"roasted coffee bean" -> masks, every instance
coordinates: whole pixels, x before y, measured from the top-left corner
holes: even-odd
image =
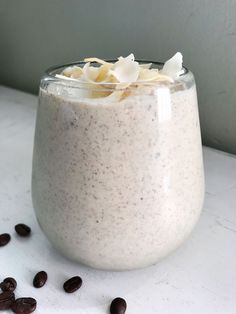
[[[69,293],[73,293],[74,292],[80,288],[82,284],[82,279],[78,276],[74,276],[76,277],[73,277],[68,280],[64,283],[63,287],[65,291],[65,292]]]
[[[110,313],[113,314],[124,314],[126,310],[127,306],[126,301],[122,298],[118,297],[114,299],[111,304],[110,309]]]
[[[37,304],[36,300],[34,298],[28,297],[23,297],[25,298],[20,298],[16,299],[14,303],[13,303],[11,308],[14,313],[19,314],[29,314],[35,311]]]
[[[3,233],[5,234],[1,234],[0,237],[0,247],[4,246],[8,244],[11,238],[11,236],[7,233]]]
[[[40,288],[44,286],[46,282],[48,277],[46,272],[45,271],[42,271],[38,272],[35,276],[33,280],[33,286],[36,288]]]
[[[2,290],[3,291],[9,291],[13,292],[15,289],[17,285],[17,283],[15,279],[10,277],[8,277],[4,279],[2,283],[0,283],[0,287]]]
[[[15,297],[14,293],[10,291],[5,291],[0,294],[0,310],[6,310],[10,308],[11,308],[12,304],[14,303]]]
[[[24,237],[25,237],[29,236],[31,232],[31,228],[30,227],[26,225],[21,223],[22,224],[18,224],[15,226],[15,230],[19,236]]]

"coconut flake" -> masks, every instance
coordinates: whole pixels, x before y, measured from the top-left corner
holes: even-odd
[[[56,74],[55,77],[58,78],[66,80],[74,81],[78,82],[78,79],[73,78],[66,76],[62,74]]]
[[[126,60],[134,61],[135,59],[135,58],[133,53],[132,53],[125,58],[122,56],[118,57],[119,62],[121,60],[127,59]]]
[[[89,62],[85,64],[83,68],[83,78],[88,81],[91,82],[95,82],[96,79],[99,73],[97,72],[99,72],[99,68],[91,66],[90,67],[90,62]]]
[[[146,69],[150,69],[152,65],[152,63],[143,63],[145,64],[140,64],[139,67],[142,68]]]
[[[72,76],[71,75],[74,71],[75,67],[73,66],[69,67],[67,67],[67,68],[63,70],[62,74],[68,77]]]
[[[132,83],[159,82],[168,82],[172,83],[178,78],[180,74],[184,72],[182,68],[182,55],[179,51],[170,59],[165,63],[162,70],[154,69],[151,68],[152,64],[139,64],[135,59],[133,53],[125,57],[120,56],[114,64],[95,57],[91,58],[84,58],[85,63],[83,67],[75,66],[71,66],[67,68],[60,74],[55,76],[59,78],[76,81],[85,81],[91,84],[91,87],[94,84],[104,89],[112,89],[118,91],[127,89]],[[95,94],[105,96],[107,92],[96,91]],[[96,67],[92,66],[91,62],[97,63]],[[110,94],[111,90],[107,93]]]
[[[138,77],[137,82],[146,81],[154,80],[159,77],[158,69],[154,69],[150,70],[151,69],[140,68],[139,76]]]
[[[131,83],[135,82],[138,78],[139,74],[139,66],[138,62],[134,61],[134,56],[135,55],[131,54],[129,56],[125,58],[121,57],[119,59],[114,65],[110,71],[111,74],[121,83]]]
[[[101,59],[94,57],[89,57],[91,58],[86,58],[85,57],[84,62],[88,63],[89,62],[95,62],[99,64],[106,65],[104,64],[109,64],[109,63]]]
[[[81,77],[83,75],[83,71],[81,67],[75,66],[77,67],[73,67],[70,72],[71,72],[70,74],[65,71],[63,73],[64,75],[69,76],[73,78],[77,78],[77,79]]]
[[[96,78],[96,82],[105,82],[106,80],[110,81],[110,79],[109,75],[110,75],[109,71],[112,66],[112,64],[107,64],[109,63],[105,64],[101,66],[100,66],[97,77]]]
[[[160,71],[161,73],[170,77],[173,79],[177,79],[183,72],[182,65],[183,61],[183,57],[181,53],[179,52],[177,52],[173,57],[166,61],[161,71]]]

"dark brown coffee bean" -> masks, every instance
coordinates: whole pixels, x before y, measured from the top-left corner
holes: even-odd
[[[36,300],[34,298],[28,297],[23,297],[25,298],[20,298],[16,299],[11,308],[14,313],[19,314],[29,314],[35,311],[37,304]]]
[[[22,224],[18,224],[15,226],[15,230],[19,236],[25,237],[29,236],[31,232],[31,228],[30,227],[26,225],[21,223]]]
[[[12,305],[15,299],[15,296],[13,292],[9,291],[5,291],[0,294],[0,310],[5,310],[11,308]]]
[[[114,299],[111,304],[110,309],[110,313],[113,314],[124,314],[126,310],[127,306],[126,301],[122,298],[118,297]]]
[[[11,238],[11,236],[7,233],[3,233],[5,234],[1,234],[0,237],[0,247],[4,246],[8,244]]]
[[[74,292],[80,288],[82,284],[82,279],[78,276],[74,276],[76,277],[73,277],[68,280],[64,283],[63,287],[65,291],[65,292],[69,293],[73,293]]]
[[[35,288],[39,288],[44,286],[46,282],[48,277],[46,272],[45,271],[42,271],[38,272],[35,276],[33,280],[33,285]]]
[[[1,287],[2,291],[9,291],[13,292],[15,289],[17,285],[17,283],[15,279],[10,277],[7,277],[7,279],[6,277],[0,285],[0,289]]]

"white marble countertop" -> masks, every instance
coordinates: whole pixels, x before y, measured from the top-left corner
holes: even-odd
[[[12,234],[12,240],[7,246],[0,248],[0,280],[8,276],[16,277],[18,284],[16,296],[31,296],[36,298],[38,302],[36,313],[47,314],[66,313],[95,314],[107,314],[109,305],[113,298],[119,296],[124,297],[128,303],[127,314],[231,314],[236,313],[236,156],[231,155],[204,147],[204,156],[206,179],[206,196],[204,209],[199,222],[191,236],[180,249],[155,266],[141,270],[125,272],[107,272],[95,270],[86,267],[69,261],[54,250],[42,233],[36,221],[32,206],[30,190],[32,151],[37,100],[35,96],[0,86],[0,233],[6,232]],[[80,290],[73,294],[65,294],[62,289],[63,281],[75,275],[80,275],[83,279],[84,284]],[[32,236],[27,239],[19,239],[14,232],[14,225],[22,221],[32,227]],[[41,289],[32,288],[32,280],[35,273],[40,270],[48,271],[49,278],[47,284]]]

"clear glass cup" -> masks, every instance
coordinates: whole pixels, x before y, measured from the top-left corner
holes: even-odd
[[[108,83],[102,86],[66,80],[54,76],[70,65],[63,65],[49,69],[41,80],[34,146],[32,180],[32,196],[35,212],[40,226],[53,245],[63,254],[71,259],[99,269],[116,270],[124,270],[144,267],[155,263],[178,247],[189,235],[198,220],[202,207],[204,195],[204,179],[200,130],[196,90],[193,74],[187,69],[174,84],[156,82],[130,86],[124,91],[119,89],[118,85]],[[160,63],[153,62],[154,67],[160,67]],[[75,64],[83,66],[83,61]]]

